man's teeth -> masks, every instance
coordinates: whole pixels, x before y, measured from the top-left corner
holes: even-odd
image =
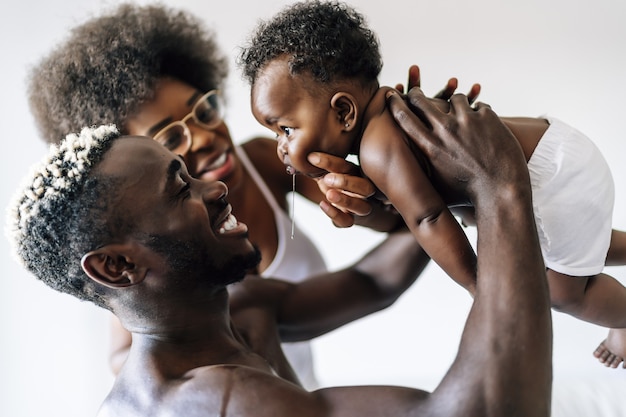
[[[219,233],[222,234],[233,229],[237,226],[238,222],[236,218],[231,213],[219,229]]]
[[[212,170],[216,169],[220,167],[226,162],[227,158],[227,153],[224,153],[210,165],[207,168],[207,170]]]

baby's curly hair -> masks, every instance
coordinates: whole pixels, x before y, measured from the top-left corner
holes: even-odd
[[[290,72],[295,75],[307,71],[317,80],[323,83],[330,83],[337,80],[354,78],[368,84],[376,81],[382,67],[382,60],[376,35],[367,27],[364,17],[345,3],[330,1],[305,1],[288,6],[270,20],[260,23],[249,39],[246,47],[242,48],[237,61],[242,70],[244,78],[253,86],[261,70],[272,60],[284,55],[288,56]]]
[[[68,133],[80,131],[81,127],[104,124],[116,124],[123,134],[126,119],[142,103],[153,98],[157,80],[165,76],[174,77],[202,91],[222,88],[228,72],[228,60],[218,47],[214,33],[203,26],[199,19],[185,12],[158,5],[140,6],[123,3],[108,14],[94,18],[73,29],[66,41],[54,50],[31,70],[28,87],[29,103],[40,133],[47,142],[57,143]]]
[[[71,134],[58,145],[51,146],[49,154],[25,180],[24,187],[18,190],[7,212],[6,234],[10,241],[17,259],[38,278],[53,289],[93,302],[107,309],[106,300],[96,290],[81,268],[81,256],[116,235],[122,215],[115,210],[116,189],[119,181],[114,178],[95,175],[92,170],[102,159],[112,144],[120,135],[115,126],[101,126],[97,128],[84,128],[79,135]]]

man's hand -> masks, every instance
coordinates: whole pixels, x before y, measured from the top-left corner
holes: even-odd
[[[477,103],[474,108],[470,106],[467,96],[458,93],[451,97],[448,111],[442,110],[434,100],[427,98],[419,88],[415,87],[408,93],[409,105],[404,101],[401,95],[392,90],[387,94],[388,105],[399,125],[427,158],[432,166],[435,181],[472,201],[478,196],[485,196],[495,191],[494,187],[504,187],[528,182],[528,171],[520,145],[511,132],[500,120],[487,104]]]
[[[449,79],[445,87],[436,94],[432,98],[448,101],[455,92],[458,87],[458,79],[454,77]],[[410,91],[414,87],[421,88],[421,79],[420,70],[417,65],[409,66],[407,86],[407,91]],[[474,83],[467,95],[469,103],[472,104],[479,96],[481,89],[480,83]],[[404,93],[404,84],[397,84],[395,87],[400,93]]]

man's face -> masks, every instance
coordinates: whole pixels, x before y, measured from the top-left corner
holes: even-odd
[[[247,238],[248,230],[246,225],[238,222],[231,213],[231,206],[226,202],[227,188],[222,182],[206,182],[193,179],[188,173],[182,159],[151,139],[139,137],[117,139],[97,169],[101,173],[121,179],[116,200],[120,203],[117,211],[135,223],[136,234],[132,236],[159,255],[164,255],[173,276],[194,276],[201,277],[211,284],[222,285],[241,279],[245,271],[258,261],[256,251]]]
[[[325,174],[307,162],[308,153],[319,151],[344,158],[349,153],[350,143],[340,138],[338,115],[331,107],[332,94],[322,88],[320,83],[307,74],[293,76],[289,73],[288,64],[284,57],[272,61],[263,69],[252,88],[251,99],[252,112],[257,121],[274,132],[278,141],[277,150],[278,157],[285,165],[300,173],[314,177]],[[311,92],[317,86],[319,91]]]

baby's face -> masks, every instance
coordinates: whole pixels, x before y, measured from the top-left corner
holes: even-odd
[[[313,177],[326,173],[308,163],[307,155],[312,152],[322,152],[346,158],[350,147],[348,140],[342,140],[341,133],[342,126],[336,112],[330,105],[331,96],[323,89],[314,90],[318,82],[306,75],[291,76],[285,59],[277,59],[269,63],[260,74],[252,88],[251,99],[252,112],[257,121],[274,132],[278,141],[277,154],[290,173],[300,173]]]

